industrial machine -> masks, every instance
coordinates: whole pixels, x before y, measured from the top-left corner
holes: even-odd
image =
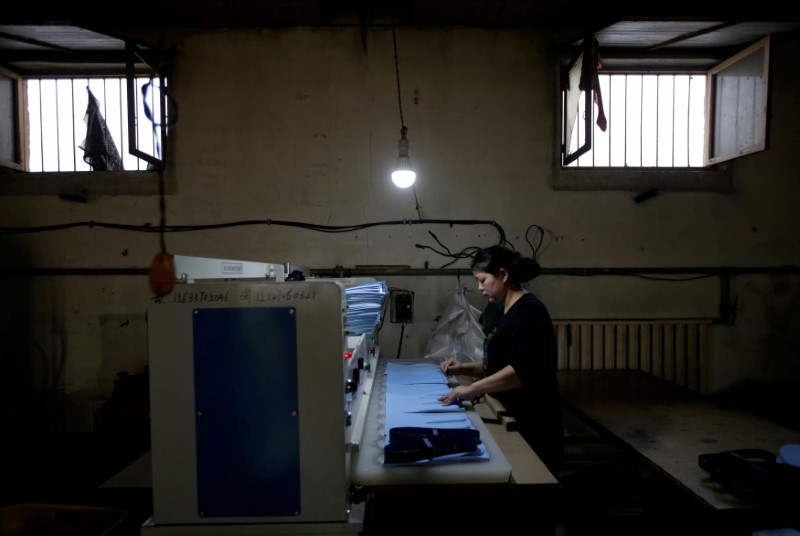
[[[345,332],[346,314],[345,288],[356,280],[285,281],[282,264],[270,264],[273,274],[280,267],[275,281],[267,281],[268,268],[253,264],[231,277],[238,261],[192,258],[189,263],[175,262],[180,277],[171,295],[153,301],[148,310],[152,442],[153,516],[142,528],[142,534],[203,534],[205,529],[221,535],[248,525],[257,526],[259,535],[297,530],[304,534],[359,533],[361,526],[358,512],[350,508],[349,456],[362,435],[371,362],[377,358],[371,334],[349,335]]]
[[[171,535],[284,534],[361,534],[366,496],[357,491],[395,484],[502,483],[509,481],[510,466],[476,414],[472,416],[491,457],[491,462],[433,467],[384,467],[382,463],[380,412],[382,387],[379,348],[372,332],[349,334],[347,290],[369,279],[290,279],[290,265],[281,263],[254,263],[237,267],[234,260],[176,257],[177,282],[171,294],[153,300],[148,309],[153,515],[140,529],[143,536]]]

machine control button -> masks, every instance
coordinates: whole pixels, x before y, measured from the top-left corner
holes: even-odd
[[[346,385],[345,392],[347,393],[351,393],[356,392],[358,384],[358,382],[353,380],[354,379],[349,379],[346,381]]]

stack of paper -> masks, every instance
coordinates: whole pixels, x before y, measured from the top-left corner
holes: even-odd
[[[374,332],[381,320],[381,313],[383,306],[383,301],[388,292],[388,287],[384,281],[376,281],[345,288],[346,310],[346,330],[349,334],[357,335]]]

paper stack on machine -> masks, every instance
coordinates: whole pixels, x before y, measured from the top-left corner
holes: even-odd
[[[388,287],[384,281],[373,281],[352,286],[345,288],[346,310],[346,330],[348,334],[355,335],[374,332],[380,322],[384,298],[388,293]]]
[[[442,406],[437,398],[450,392],[447,379],[440,369],[438,363],[407,361],[392,361],[386,365],[385,423],[384,432],[387,443],[384,447],[384,464],[425,464],[488,460],[489,456],[464,408],[459,405]]]

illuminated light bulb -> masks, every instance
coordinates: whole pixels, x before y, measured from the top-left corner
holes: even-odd
[[[407,188],[413,185],[415,181],[416,175],[415,171],[405,170],[397,170],[392,173],[392,180],[395,185],[400,188]]]
[[[413,185],[416,178],[416,174],[412,167],[410,159],[408,155],[409,144],[406,138],[406,127],[401,128],[401,138],[399,141],[399,156],[394,170],[391,175],[393,183],[398,187],[403,188],[407,188]]]

